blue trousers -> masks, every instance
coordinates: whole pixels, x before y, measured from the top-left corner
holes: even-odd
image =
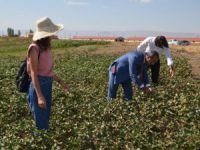
[[[42,93],[45,98],[47,107],[46,109],[43,109],[38,106],[38,100],[36,92],[34,86],[33,87],[33,82],[31,81],[27,95],[27,101],[36,124],[37,129],[41,130],[42,129],[48,129],[49,127],[49,121],[51,108],[52,98],[52,77],[48,77],[38,76],[40,86],[41,90]]]
[[[158,83],[159,74],[160,70],[160,60],[158,60],[155,64],[150,66],[151,70],[151,78],[153,83]]]
[[[108,97],[111,98],[116,98],[116,95],[119,84],[117,84],[113,81],[115,81],[115,76],[110,69],[109,73],[109,77],[108,90]],[[121,83],[122,87],[124,91],[124,98],[130,100],[132,99],[133,92],[132,91],[132,87],[131,80],[129,79],[125,82]]]

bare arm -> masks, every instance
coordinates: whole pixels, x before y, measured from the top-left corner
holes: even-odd
[[[174,75],[173,61],[171,55],[170,49],[169,48],[165,48],[166,53],[167,63],[169,67],[169,71],[172,78]]]
[[[69,88],[67,84],[66,85],[62,79],[61,79],[54,73],[53,79],[60,84],[63,88],[65,92],[69,92]]]
[[[34,47],[30,52],[30,57],[28,58],[30,62],[30,64],[31,78],[36,92],[38,99],[38,106],[45,109],[46,107],[46,102],[45,98],[44,98],[42,93],[41,90],[38,78],[38,54],[36,50],[34,50]]]

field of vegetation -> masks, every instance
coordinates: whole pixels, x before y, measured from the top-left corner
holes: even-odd
[[[174,60],[176,68],[176,77],[170,78],[168,72],[165,57],[161,57],[161,67],[160,84],[154,87],[155,93],[151,95],[144,94],[133,85],[134,97],[132,101],[128,102],[122,100],[122,88],[119,89],[117,99],[111,102],[106,101],[108,74],[108,68],[111,62],[117,58],[121,53],[108,55],[93,53],[99,48],[106,48],[111,43],[98,41],[78,41],[56,40],[52,44],[55,62],[55,72],[67,82],[71,89],[71,93],[64,93],[58,85],[54,82],[53,93],[53,104],[49,132],[41,131],[37,137],[33,136],[35,129],[34,122],[26,101],[26,95],[18,92],[15,85],[15,77],[21,60],[26,54],[26,50],[31,40],[12,38],[7,39],[0,39],[0,138],[0,149],[139,149],[200,149],[200,83],[192,78],[191,71],[191,67],[186,59],[182,57],[175,57]],[[87,47],[83,46],[90,45]]]

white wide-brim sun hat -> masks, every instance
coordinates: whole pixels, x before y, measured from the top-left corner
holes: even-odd
[[[54,35],[59,31],[63,29],[65,27],[61,24],[54,24],[48,17],[44,17],[42,18],[41,18],[36,21],[36,26],[37,24],[36,30],[33,36],[33,41],[35,41],[39,40],[43,38],[49,37]]]

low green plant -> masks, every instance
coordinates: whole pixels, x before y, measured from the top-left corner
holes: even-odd
[[[186,59],[177,57],[175,59],[176,76],[170,79],[167,66],[162,65],[160,78],[161,78],[160,84],[154,88],[155,92],[153,95],[146,95],[139,90],[133,85],[134,96],[132,101],[128,102],[122,100],[123,94],[121,86],[118,92],[117,98],[111,102],[106,101],[108,77],[108,68],[111,62],[119,56],[90,55],[86,53],[81,55],[77,54],[66,54],[61,58],[55,60],[55,72],[65,80],[71,86],[71,93],[65,94],[56,83],[53,87],[53,104],[49,132],[41,131],[37,137],[33,137],[33,132],[36,131],[32,117],[26,101],[26,96],[17,92],[14,82],[19,63],[19,57],[2,57],[0,60],[0,93],[1,97],[0,104],[0,149],[198,149],[200,146],[200,121],[199,117],[200,113],[200,86],[192,78],[190,67]],[[163,58],[161,58],[163,64],[165,63]]]

